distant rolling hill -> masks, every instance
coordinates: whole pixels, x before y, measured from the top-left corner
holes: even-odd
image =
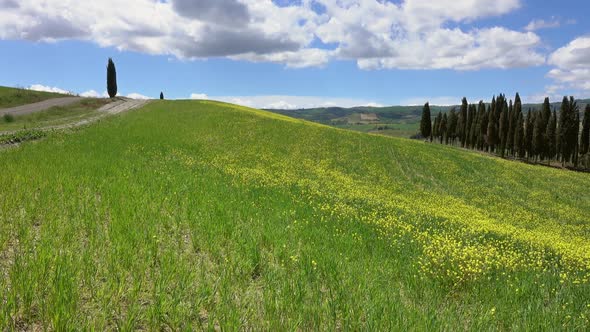
[[[364,132],[385,134],[391,136],[410,137],[416,134],[419,129],[419,123],[421,118],[422,106],[418,105],[414,106],[401,106],[371,107],[363,106],[347,108],[337,107],[331,107],[300,109],[265,109],[268,111],[295,118],[302,119],[341,128]],[[443,106],[431,105],[431,114],[433,118],[440,112],[445,113],[454,108],[459,109],[461,105],[457,105]],[[526,112],[530,109],[534,110],[541,108],[542,104],[523,104],[523,111]],[[576,101],[582,113],[587,104],[590,104],[590,99],[580,99]],[[561,101],[550,103],[557,112],[561,106]]]

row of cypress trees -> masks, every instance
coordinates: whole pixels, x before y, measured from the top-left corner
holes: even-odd
[[[420,130],[423,137],[429,137],[431,141],[436,140],[442,144],[457,145],[466,148],[493,153],[504,157],[508,156],[536,161],[561,161],[563,165],[570,163],[577,167],[580,157],[589,153],[590,145],[590,104],[586,105],[580,134],[580,116],[579,107],[573,97],[564,97],[559,112],[551,108],[550,100],[546,97],[540,110],[529,110],[524,114],[521,99],[517,92],[514,101],[508,100],[505,95],[494,96],[490,104],[481,101],[477,104],[469,104],[464,97],[458,112],[454,107],[448,114],[439,112],[432,123],[429,102],[424,105]]]

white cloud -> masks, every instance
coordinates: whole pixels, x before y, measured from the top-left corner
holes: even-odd
[[[452,1],[406,0],[400,3],[377,0],[305,0],[286,6],[280,6],[269,0],[173,0],[165,1],[143,0],[118,1],[114,0],[92,1],[58,0],[20,0],[16,1],[0,1],[0,39],[19,39],[50,42],[71,39],[91,41],[101,46],[161,55],[169,55],[182,59],[221,57],[251,61],[279,63],[294,68],[324,65],[334,59],[353,59],[362,69],[443,69],[474,70],[482,68],[510,68],[543,64],[545,59],[536,49],[540,44],[540,38],[532,32],[518,32],[504,27],[478,28],[448,28],[459,23],[472,23],[483,18],[505,15],[520,8],[522,0],[458,0]],[[313,9],[316,2],[324,6],[325,12],[320,14]],[[317,47],[322,43],[332,45],[329,50]]]
[[[150,97],[137,93],[131,93],[127,95],[128,98],[137,99],[151,99]]]
[[[71,94],[71,92],[57,87],[52,87],[39,84],[33,84],[27,89],[31,90],[47,92],[59,93],[64,94]]]
[[[447,106],[460,105],[463,97],[451,96],[438,96],[436,97],[417,97],[409,98],[404,100],[399,104],[407,106],[423,106],[427,102],[432,106]],[[492,97],[484,98],[475,98],[467,98],[468,102],[473,104],[478,103],[482,100],[485,101]]]
[[[322,107],[342,107],[367,106],[380,107],[382,105],[374,101],[350,98],[335,98],[327,97],[305,96],[268,95],[262,96],[208,96],[204,94],[191,94],[191,99],[208,99],[221,101],[261,109],[296,109]]]
[[[271,103],[267,105],[263,108],[272,109],[297,109],[297,106],[293,104],[291,104],[283,100],[279,100],[279,101]]]
[[[590,36],[585,36],[574,39],[566,45],[556,50],[549,56],[548,63],[555,67],[547,73],[547,77],[553,79],[555,83],[547,87],[545,93],[548,95],[560,96],[573,94],[582,97],[590,97]]]
[[[100,98],[104,98],[108,97],[108,95],[107,91],[105,91],[101,94],[94,90],[90,90],[79,94],[81,95],[79,96],[85,97]]]
[[[561,24],[559,20],[553,18],[550,20],[546,20],[540,19],[532,20],[524,29],[527,31],[535,31],[541,29],[555,28],[560,27]]]
[[[190,99],[202,99],[206,100],[210,98],[205,94],[199,93],[193,93],[190,95]]]

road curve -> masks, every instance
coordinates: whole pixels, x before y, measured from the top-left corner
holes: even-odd
[[[41,111],[57,106],[65,106],[79,101],[83,99],[82,97],[62,97],[60,98],[56,98],[50,99],[35,103],[9,108],[0,109],[0,116],[9,113],[13,115],[18,116],[37,112]]]
[[[119,99],[103,106],[97,110],[100,113],[97,116],[79,121],[80,122],[66,124],[62,125],[45,127],[39,129],[43,130],[64,129],[76,127],[89,124],[105,117],[105,116],[118,114],[123,112],[128,111],[142,107],[150,102],[151,100],[132,99],[126,98],[119,98]]]
[[[121,97],[116,100],[99,108],[96,116],[82,120],[77,122],[60,125],[34,128],[37,130],[55,130],[73,128],[89,124],[99,120],[107,116],[117,114],[139,108],[141,108],[153,100],[132,99]],[[20,130],[15,130],[13,131],[0,131],[0,136],[17,132]]]

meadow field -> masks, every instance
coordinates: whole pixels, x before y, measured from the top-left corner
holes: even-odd
[[[113,330],[239,330],[586,330],[590,324],[590,175],[513,162],[447,146],[343,130],[254,109],[210,101],[154,101],[142,109],[107,118],[83,128],[48,133],[44,139],[0,149],[0,330],[75,329]]]

